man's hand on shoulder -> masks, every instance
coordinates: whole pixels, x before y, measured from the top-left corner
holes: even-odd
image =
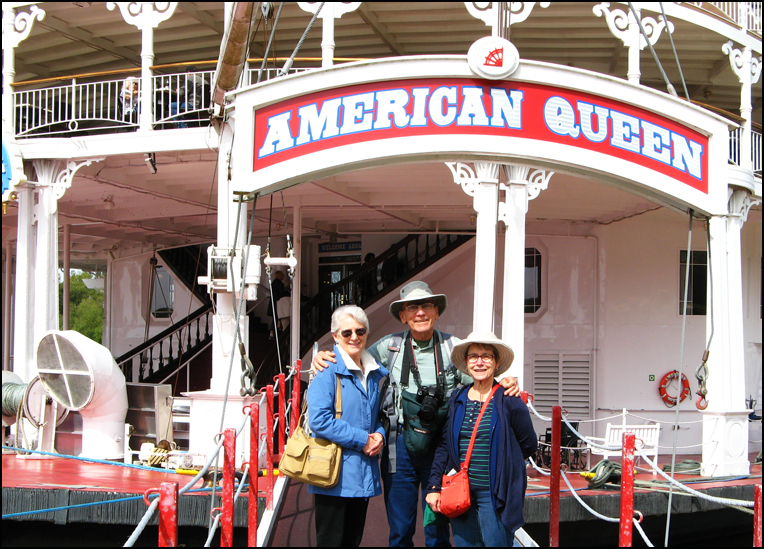
[[[520,397],[521,391],[516,377],[511,376],[507,376],[499,381],[500,385],[506,390],[504,392],[505,396],[515,396]]]
[[[314,357],[311,364],[311,370],[315,373],[321,372],[328,367],[328,362],[336,363],[335,353],[331,351],[319,351]]]

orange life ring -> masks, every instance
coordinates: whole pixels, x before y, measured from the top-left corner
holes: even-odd
[[[682,374],[681,377],[682,389],[679,396],[675,397],[669,394],[667,390],[668,386],[671,381],[679,378],[679,372],[676,370],[672,370],[662,377],[659,388],[659,393],[665,404],[671,407],[684,400],[690,396],[690,388],[689,381],[686,375]]]

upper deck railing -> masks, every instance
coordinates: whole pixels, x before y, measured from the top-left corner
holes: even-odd
[[[129,76],[125,78],[85,82],[79,82],[75,77],[65,84],[13,92],[13,125],[16,138],[69,137],[92,134],[131,132],[139,129],[141,102],[144,87],[140,78]],[[152,75],[151,130],[197,127],[209,124],[212,89],[210,83],[214,76],[214,70]],[[760,129],[753,129],[751,151],[754,173],[760,176],[762,169],[762,137]],[[741,166],[742,128],[730,131],[729,163]],[[280,69],[264,69],[260,77],[261,82],[276,78]],[[244,82],[257,83],[258,69],[250,68]],[[716,3],[728,6],[732,16],[740,14],[730,6],[737,3]],[[307,68],[289,70],[294,73],[312,70]],[[26,84],[39,87],[50,81]]]
[[[762,2],[691,2],[691,4],[711,12],[719,12],[741,27],[745,26],[749,30],[761,34],[762,30]]]
[[[14,133],[17,138],[81,135],[133,131],[138,130],[144,85],[140,78],[129,76],[124,79],[111,79],[103,81],[79,81],[75,77],[65,84],[42,87],[13,92]],[[211,84],[214,71],[208,70],[172,74],[154,75],[151,82],[153,91],[151,129],[165,129],[195,127],[208,124],[211,100]],[[264,69],[261,82],[277,77],[278,69]],[[246,77],[250,83],[256,83],[258,70],[251,69]],[[310,69],[292,69],[292,73]]]

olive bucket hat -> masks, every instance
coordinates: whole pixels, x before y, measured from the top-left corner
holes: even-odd
[[[400,321],[399,313],[407,303],[412,302],[428,300],[433,302],[437,305],[439,314],[442,315],[447,307],[447,298],[445,294],[433,294],[427,283],[420,281],[414,281],[404,286],[400,292],[400,300],[395,301],[390,305],[389,310],[392,316],[398,321]]]
[[[465,374],[470,375],[467,366],[466,354],[472,344],[479,344],[485,346],[491,345],[496,348],[498,355],[495,360],[496,362],[496,370],[493,377],[496,377],[507,371],[511,365],[514,359],[514,353],[511,347],[498,338],[491,331],[473,331],[469,336],[454,347],[451,354],[451,360],[455,367]]]

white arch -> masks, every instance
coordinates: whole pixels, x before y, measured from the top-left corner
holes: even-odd
[[[465,55],[384,59],[360,62],[293,75],[231,93],[231,110],[237,130],[232,155],[233,185],[236,190],[256,191],[266,194],[285,187],[347,171],[395,163],[447,160],[476,160],[528,164],[583,175],[669,205],[715,215],[726,212],[728,173],[728,121],[676,98],[625,81],[582,70],[527,61],[506,81],[479,80],[471,73]],[[593,129],[579,126],[581,104],[592,102],[595,112],[610,112],[608,134],[599,143]],[[466,89],[476,90],[474,94],[482,94],[485,113],[473,102],[468,105]],[[520,127],[513,127],[511,108],[518,109],[518,97],[523,97]],[[392,123],[382,124],[374,117],[382,108]],[[302,118],[309,106],[315,128]],[[424,103],[429,94],[439,96],[434,106]],[[391,94],[395,92],[402,105],[395,106]],[[415,127],[428,117],[425,129]]]

